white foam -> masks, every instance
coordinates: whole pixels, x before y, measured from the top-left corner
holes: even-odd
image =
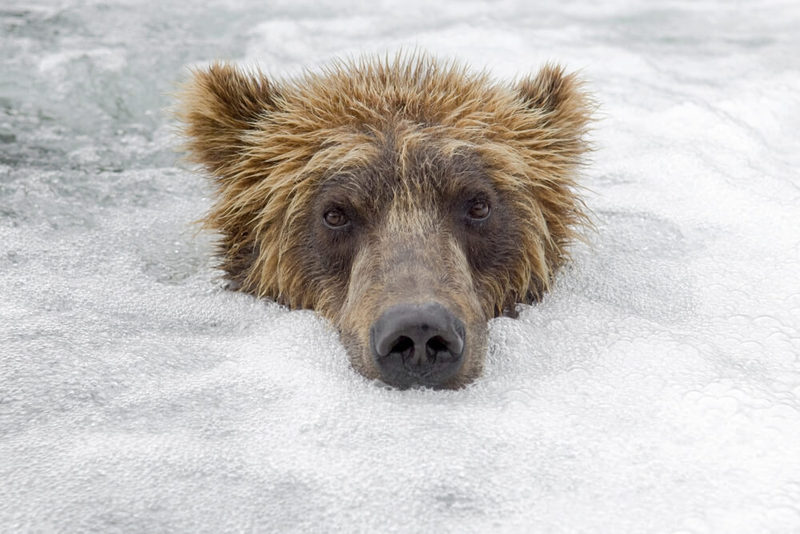
[[[624,3],[406,2],[402,6],[337,2],[215,2],[202,11],[178,2],[67,2],[46,9],[14,4],[0,9],[0,51],[5,62],[0,98],[0,531],[133,531],[772,532],[800,531],[800,189],[796,132],[800,129],[799,8],[787,2],[756,1],[744,9],[715,0],[657,7]],[[519,319],[493,320],[485,375],[462,391],[390,390],[353,372],[334,331],[318,316],[223,290],[212,264],[213,239],[190,225],[209,207],[209,187],[173,156],[168,94],[186,66],[228,57],[290,75],[336,55],[422,46],[511,77],[553,58],[581,71],[602,107],[593,136],[597,148],[584,176],[598,228],[541,304],[523,309]]]

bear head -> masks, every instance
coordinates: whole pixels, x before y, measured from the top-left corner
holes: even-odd
[[[203,223],[218,234],[220,263],[232,287],[294,307],[315,309],[337,327],[355,370],[401,388],[416,385],[449,388],[462,387],[480,374],[487,349],[487,320],[502,314],[513,314],[517,303],[530,303],[540,297],[567,256],[566,247],[587,220],[582,201],[576,193],[574,175],[587,146],[584,139],[591,105],[577,78],[550,64],[536,74],[508,84],[493,82],[488,75],[423,56],[400,56],[391,60],[374,58],[332,64],[322,71],[280,81],[221,62],[195,72],[181,94],[179,112],[191,158],[206,169],[216,185],[216,201]]]

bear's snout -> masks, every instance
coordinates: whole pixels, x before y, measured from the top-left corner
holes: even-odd
[[[449,382],[462,368],[466,337],[465,324],[443,306],[434,301],[422,304],[397,304],[385,311],[370,327],[370,347],[373,359],[385,382],[400,387],[415,385],[437,386]]]

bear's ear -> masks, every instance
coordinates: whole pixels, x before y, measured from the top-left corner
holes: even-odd
[[[592,103],[575,74],[565,74],[562,66],[548,64],[541,68],[537,75],[525,78],[519,81],[516,88],[525,105],[532,111],[540,115],[547,129],[555,130],[556,137],[568,142],[570,149],[577,151],[576,156],[585,149],[581,140],[592,114]]]
[[[190,159],[205,166],[210,172],[220,178],[225,178],[233,166],[243,158],[248,145],[245,139],[246,133],[253,130],[256,122],[273,108],[277,92],[275,87],[259,70],[251,73],[241,71],[231,64],[214,63],[206,70],[193,71],[193,76],[183,87],[179,95],[178,118],[183,124],[183,132],[187,139],[185,147],[190,155]]]

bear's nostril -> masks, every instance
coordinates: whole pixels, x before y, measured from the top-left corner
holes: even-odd
[[[405,359],[412,355],[414,350],[414,342],[410,338],[405,336],[401,336],[395,343],[390,350],[390,354],[392,353],[401,354]]]
[[[440,336],[435,336],[427,341],[426,346],[426,352],[429,358],[435,358],[438,353],[443,352],[451,350],[450,349],[446,341]]]

